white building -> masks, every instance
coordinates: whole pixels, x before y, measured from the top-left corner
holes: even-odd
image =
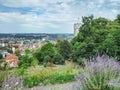
[[[81,25],[80,23],[75,23],[74,26],[74,36],[75,36],[79,33],[79,29]]]

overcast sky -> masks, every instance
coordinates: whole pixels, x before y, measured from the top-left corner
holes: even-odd
[[[105,17],[109,19],[114,19],[119,12],[120,14],[120,0],[0,0],[0,33],[73,33],[73,24],[76,22],[81,22],[81,17],[84,16],[88,16],[92,14],[95,16],[93,17]],[[79,16],[79,21],[78,19]]]

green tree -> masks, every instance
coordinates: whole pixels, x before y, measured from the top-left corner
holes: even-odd
[[[54,61],[52,61],[56,64],[63,64],[64,63],[64,59],[62,55],[58,53],[56,53],[53,58]]]
[[[118,15],[116,19],[113,21],[111,21],[107,19],[100,17],[101,18],[94,19],[93,16],[85,17],[81,18],[83,19],[83,23],[79,30],[79,32],[77,36],[73,38],[73,40],[71,42],[73,46],[73,50],[72,57],[74,61],[80,61],[82,57],[83,58],[89,58],[93,56],[98,53],[101,54],[108,54],[108,55],[113,57],[117,57],[118,60],[120,60],[120,55],[119,57],[120,51],[120,29],[119,18],[120,16]],[[80,60],[77,59],[81,58],[80,59]]]
[[[42,55],[41,49],[39,48],[33,53],[34,57],[36,57],[38,59],[39,63],[41,63],[45,60],[44,59]]]
[[[25,56],[21,56],[20,63],[19,62],[19,67],[25,68],[26,69],[28,67],[38,65],[38,60],[34,57],[27,55],[23,55]]]
[[[88,58],[94,54],[95,43],[94,42],[95,34],[95,30],[93,26],[92,28],[93,22],[93,16],[88,16],[90,17],[85,17],[81,18],[83,19],[83,25],[81,26],[78,34],[71,42],[73,46],[73,52],[72,57],[74,61],[78,61],[79,58]]]
[[[35,57],[41,62],[46,62],[46,60],[49,56],[50,58],[51,59],[47,61],[51,62],[51,66],[53,63],[53,58],[56,52],[56,50],[53,44],[49,42],[47,43],[37,50],[36,51],[34,54]],[[46,58],[46,56],[47,56],[47,57]]]
[[[48,55],[44,57],[44,61],[45,63],[50,62],[51,57]]]
[[[119,57],[120,51],[120,34],[119,36],[120,30],[114,30],[112,31],[110,32],[112,33],[109,33],[104,41],[100,47],[99,45],[99,50],[100,48],[102,52],[105,53],[110,56],[113,57],[118,58],[116,59],[120,60],[120,55]]]
[[[63,56],[64,60],[66,60],[70,58],[71,56],[72,51],[72,47],[71,43],[66,40],[62,40],[64,41],[58,41],[57,45],[56,46],[59,53]]]
[[[92,22],[92,23],[95,28],[101,30],[99,29],[103,29],[107,28],[107,24],[108,25],[110,21],[108,19],[100,17],[101,18],[94,19]]]

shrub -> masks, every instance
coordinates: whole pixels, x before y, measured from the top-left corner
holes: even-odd
[[[106,56],[99,56],[95,58],[94,58],[91,60],[87,62],[85,62],[85,69],[87,69],[87,71],[76,76],[76,79],[80,80],[81,85],[81,89],[79,90],[83,89],[81,90],[118,90],[116,89],[111,89],[114,87],[110,87],[109,82],[114,79],[116,80],[119,77],[120,73],[120,67],[119,63],[115,61],[116,60],[110,58]],[[118,89],[120,90],[120,88]]]

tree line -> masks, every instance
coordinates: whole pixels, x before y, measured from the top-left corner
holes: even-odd
[[[117,59],[118,60],[120,60],[120,15],[117,15],[116,19],[112,20],[107,19],[102,17],[96,18],[92,15],[87,17],[86,16],[82,17],[82,24],[79,29],[79,32],[70,42],[66,40],[58,40],[56,45],[55,43],[55,45],[49,42],[44,45],[40,48],[33,52],[33,57],[35,57],[31,59],[40,61],[37,63],[45,63],[49,62],[57,64],[64,64],[65,60],[74,60],[72,61],[77,62],[81,65],[85,57],[85,59],[89,59],[93,57],[97,54],[101,55],[106,54],[111,57],[113,57]],[[27,57],[26,58],[27,60]]]

